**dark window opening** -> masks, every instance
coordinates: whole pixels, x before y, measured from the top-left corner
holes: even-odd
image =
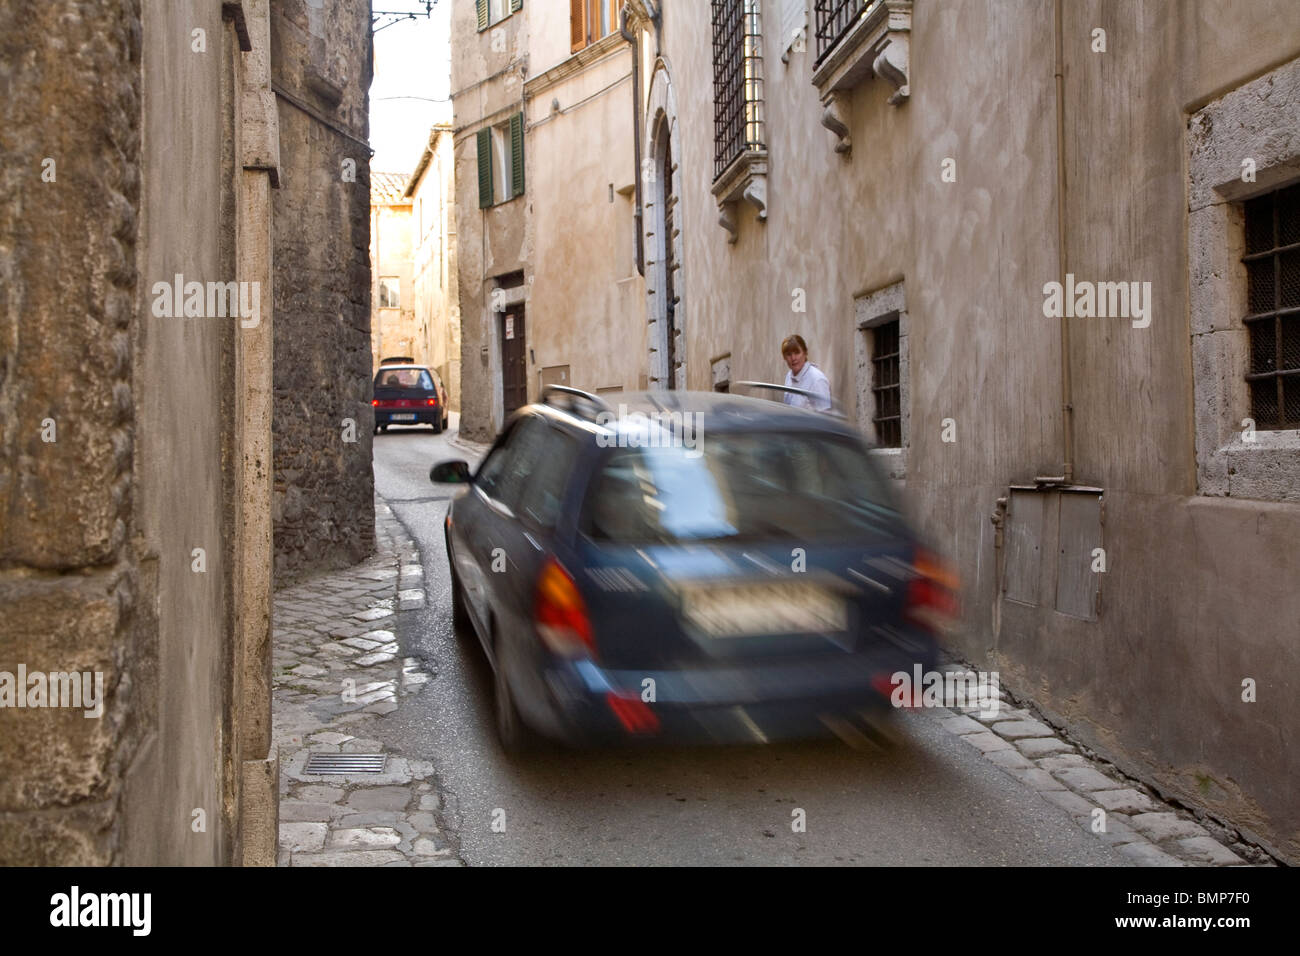
[[[1246,255],[1242,258],[1247,270],[1249,314],[1243,318],[1249,334],[1250,358],[1246,378],[1251,396],[1251,415],[1258,430],[1300,429],[1300,183],[1245,202]]]
[[[878,325],[872,329],[873,394],[875,398],[875,414],[873,419],[878,447],[901,448],[900,324],[899,319]]]

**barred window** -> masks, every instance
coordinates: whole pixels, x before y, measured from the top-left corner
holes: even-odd
[[[1242,258],[1247,270],[1249,314],[1243,319],[1249,333],[1250,363],[1246,377],[1251,395],[1251,414],[1258,430],[1300,429],[1300,184],[1294,185],[1245,202],[1246,255]]]
[[[896,319],[872,328],[872,351],[873,377],[872,388],[876,401],[876,413],[873,418],[878,446],[897,448],[901,446],[900,321]]]
[[[715,181],[743,152],[764,148],[762,49],[760,14],[760,0],[712,0],[715,131]]]
[[[814,11],[814,22],[816,45],[816,65],[819,65],[836,45],[864,15],[868,9],[873,7],[882,0],[815,0]]]

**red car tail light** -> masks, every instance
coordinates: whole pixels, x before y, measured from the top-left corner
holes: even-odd
[[[913,563],[916,575],[908,584],[906,607],[906,616],[909,621],[931,632],[941,634],[948,629],[959,613],[958,600],[959,580],[954,570],[937,556],[923,549],[918,549]]]
[[[430,398],[426,400],[426,406],[436,406],[437,402],[436,398]]]
[[[638,697],[632,696],[622,696],[610,690],[606,695],[606,702],[627,732],[634,734],[656,734],[660,728],[659,718],[647,704]]]
[[[537,579],[534,601],[534,621],[544,642],[554,653],[568,657],[594,655],[595,649],[590,621],[585,604],[572,578],[564,568],[552,557],[547,559]]]
[[[380,403],[378,399],[372,399],[372,407],[378,407]]]

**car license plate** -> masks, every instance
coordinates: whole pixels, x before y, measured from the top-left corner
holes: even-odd
[[[687,624],[699,633],[712,637],[731,637],[768,634],[841,632],[847,628],[847,612],[843,598],[815,584],[773,583],[727,587],[689,589],[683,596],[683,616]]]
[[[412,421],[416,419],[416,416],[413,412],[408,414],[394,414],[390,416],[391,420],[398,421]]]

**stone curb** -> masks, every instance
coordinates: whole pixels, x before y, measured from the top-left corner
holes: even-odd
[[[1152,790],[1070,740],[1029,705],[1016,702],[1004,686],[999,688],[1001,705],[995,714],[985,714],[979,706],[955,706],[930,710],[944,730],[976,748],[988,760],[1038,794],[1040,798],[1069,813],[1081,828],[1116,848],[1126,859],[1139,866],[1211,866],[1276,865],[1263,850],[1232,838],[1226,827],[1207,821],[1220,832],[1216,834],[1200,824],[1190,812],[1165,802]],[[942,669],[971,671],[976,669],[956,660]]]
[[[456,433],[447,439],[448,445],[466,452],[474,459],[481,458],[488,450],[491,446],[490,443],[481,443],[460,437],[459,429]]]
[[[445,804],[429,762],[389,751],[383,772],[336,775],[304,774],[310,753],[385,753],[382,742],[360,736],[359,723],[384,719],[399,708],[402,697],[420,692],[431,676],[417,659],[401,656],[397,634],[401,612],[425,607],[421,553],[382,498],[375,496],[376,554],[350,569],[319,575],[276,592],[273,599],[273,740],[280,753],[280,828],[277,866],[404,866],[463,865],[439,818]]]

